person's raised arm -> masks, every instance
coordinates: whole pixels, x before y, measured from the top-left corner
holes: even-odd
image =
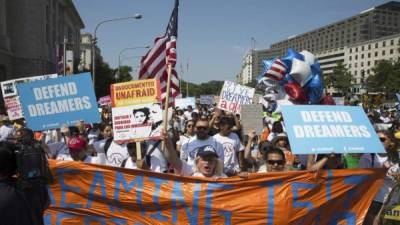
[[[256,160],[253,156],[252,158],[251,151],[251,146],[253,141],[256,136],[256,132],[254,131],[250,131],[248,135],[248,141],[245,148],[244,153],[244,159],[245,159],[252,163],[256,161]]]
[[[165,146],[163,151],[164,155],[167,160],[176,170],[180,172],[182,168],[182,161],[178,158],[175,150],[172,143],[170,137],[169,139],[168,133],[164,130],[161,133],[163,143],[164,141],[164,146]]]
[[[209,128],[212,128],[214,125],[216,119],[221,116],[221,111],[220,109],[216,109],[214,112],[213,116],[212,117],[209,124]]]

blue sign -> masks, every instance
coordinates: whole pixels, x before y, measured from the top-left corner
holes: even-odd
[[[100,116],[97,107],[97,103],[90,75],[90,73],[83,73],[64,77],[18,84],[17,88],[22,106],[25,119],[29,128],[36,131],[58,128],[65,124],[69,126],[74,125],[81,120],[87,123],[96,123],[100,122]]]
[[[282,110],[286,131],[288,135],[292,152],[296,154],[337,153],[385,153],[384,148],[362,108],[353,106],[338,106],[304,105],[296,105],[292,106],[282,106]]]

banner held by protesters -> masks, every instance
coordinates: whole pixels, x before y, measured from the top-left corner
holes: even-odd
[[[45,225],[70,223],[79,224],[97,222],[104,224],[178,224],[236,224],[343,224],[361,224],[367,211],[368,207],[379,188],[382,184],[384,171],[379,169],[349,170],[329,170],[317,175],[309,172],[295,172],[277,173],[272,176],[265,174],[252,174],[247,181],[239,178],[232,178],[212,181],[204,178],[178,177],[174,175],[155,173],[139,170],[133,170],[72,162],[59,162],[51,161],[51,166],[56,182],[49,189],[51,204],[45,215]]]

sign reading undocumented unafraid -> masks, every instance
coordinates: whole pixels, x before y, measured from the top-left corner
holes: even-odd
[[[100,116],[97,107],[97,103],[89,72],[75,75],[51,79],[22,84],[18,84],[17,88],[22,106],[24,115],[29,128],[36,131],[57,128],[64,124],[71,125],[75,125],[80,119],[88,123],[96,123],[100,122]]]
[[[117,107],[133,105],[138,104],[151,103],[160,101],[160,85],[159,80],[155,79],[149,79],[147,80],[137,80],[128,82],[112,84],[111,87],[111,95],[112,107]]]
[[[337,106],[303,105],[294,105],[292,106],[282,106],[282,112],[292,151],[297,154],[324,153],[385,153],[384,149],[380,141],[362,108],[351,106]]]

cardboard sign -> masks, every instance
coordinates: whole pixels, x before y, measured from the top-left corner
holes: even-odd
[[[108,95],[106,96],[100,97],[98,102],[100,106],[111,105],[111,99],[110,95]]]
[[[111,91],[112,107],[128,106],[130,105],[147,103],[160,102],[160,93],[161,93],[159,80],[155,79],[149,79],[147,80],[137,80],[128,82],[113,84],[111,86]]]
[[[309,105],[294,105],[292,106],[282,106],[282,112],[291,147],[293,153],[297,154],[336,153],[384,153],[385,151],[378,137],[366,115],[361,107],[349,106],[331,106]]]
[[[161,139],[161,133],[163,116],[163,112],[161,108],[161,104],[157,103],[151,103],[149,104],[136,105],[121,107],[113,107],[112,112],[113,124],[114,140],[121,141],[134,141],[154,139]]]
[[[18,84],[17,87],[25,118],[30,129],[37,131],[58,128],[64,124],[71,125],[75,125],[78,121],[82,120],[88,123],[96,123],[100,122],[100,115],[97,108],[97,104],[91,79],[90,73],[81,73],[76,75],[32,82],[23,84]]]
[[[19,98],[19,96],[9,96],[11,97],[6,97],[4,98],[5,108],[6,106],[8,116],[10,120],[14,120],[18,119],[23,118],[22,106],[21,105]]]
[[[256,131],[257,134],[260,134],[263,130],[263,112],[262,105],[258,104],[252,104],[250,105],[242,105],[241,112],[241,123],[243,126],[243,134],[247,134],[252,130]]]
[[[343,97],[333,97],[334,100],[336,105],[344,105],[345,103],[345,98]]]
[[[255,89],[246,86],[238,85],[231,81],[225,81],[221,91],[220,98],[219,102],[217,107],[223,110],[224,110],[238,114],[240,113],[241,105],[245,105],[252,104],[252,100],[254,95]]]
[[[200,104],[208,105],[212,105],[214,102],[214,96],[212,95],[201,95],[200,98]]]
[[[55,179],[54,184],[49,187],[50,205],[49,209],[45,212],[44,219],[46,225],[55,224],[181,224],[277,224],[281,225],[304,224],[361,224],[375,195],[383,183],[384,169],[324,170],[317,174],[306,171],[250,174],[248,179],[234,178],[213,179],[177,176],[170,174],[156,173],[144,170],[135,170],[74,162],[50,160],[51,169]]]
[[[180,108],[181,109],[187,108],[190,104],[194,110],[196,107],[196,102],[194,97],[189,97],[187,98],[175,99],[175,106]]]
[[[27,83],[38,80],[43,80],[51,78],[55,78],[59,75],[55,74],[51,74],[49,75],[45,75],[30,77],[20,78],[18,79],[8,80],[0,83],[3,97],[9,118],[10,120],[14,120],[19,119],[24,117],[23,114],[21,104],[18,96],[18,92],[16,86],[18,84],[23,83]]]

